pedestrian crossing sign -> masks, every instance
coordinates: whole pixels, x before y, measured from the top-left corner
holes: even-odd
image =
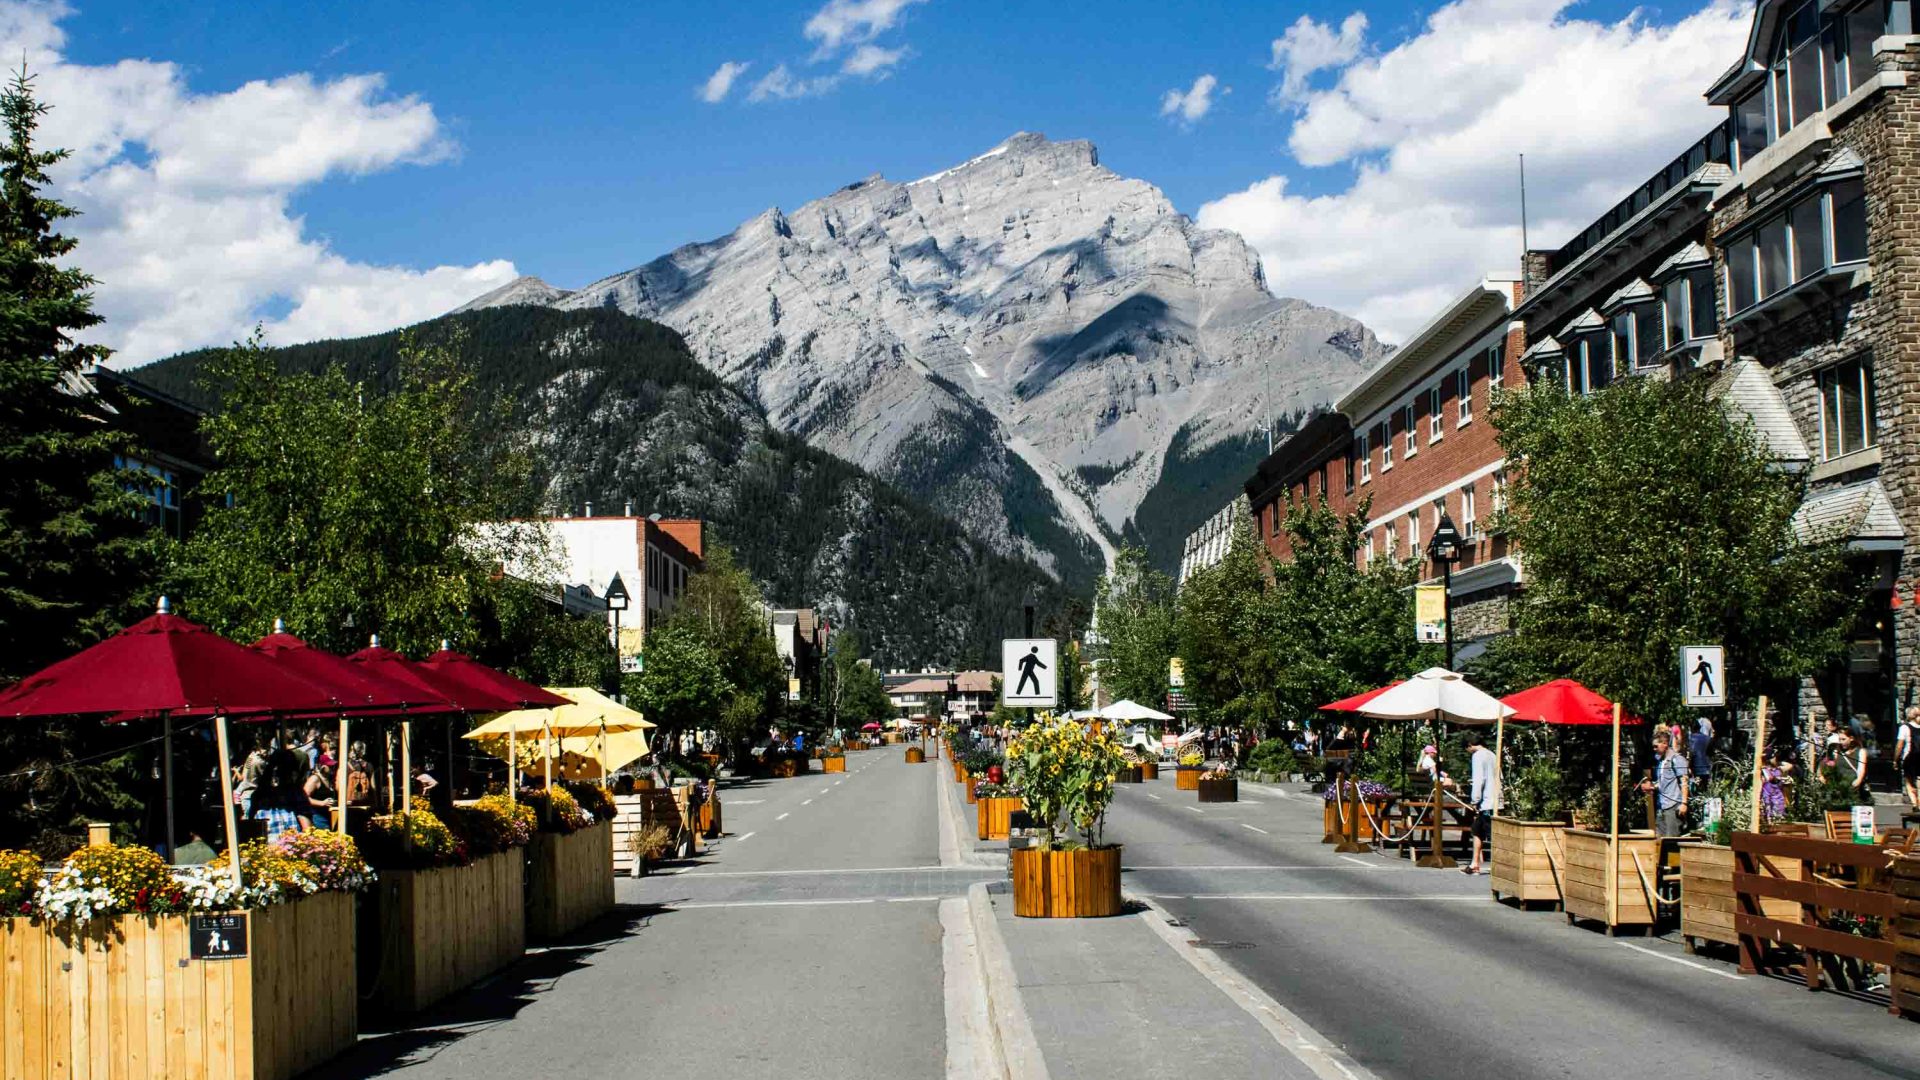
[[[1683,705],[1690,707],[1724,707],[1726,703],[1726,676],[1723,646],[1681,646],[1679,668]]]
[[[1008,707],[1054,708],[1057,704],[1057,642],[1053,639],[1004,639],[1001,678],[1001,702]]]

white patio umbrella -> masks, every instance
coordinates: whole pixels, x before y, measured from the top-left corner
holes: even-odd
[[[1123,722],[1147,720],[1166,721],[1174,719],[1172,715],[1144,706],[1129,699],[1114,702],[1097,711],[1096,715],[1102,719]]]
[[[1459,674],[1436,666],[1426,670],[1381,694],[1355,710],[1360,715],[1380,719],[1434,719],[1467,726],[1489,726],[1514,713],[1513,709],[1469,683]]]

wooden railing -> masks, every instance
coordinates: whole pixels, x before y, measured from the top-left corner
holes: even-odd
[[[1822,956],[1844,957],[1893,969],[1899,952],[1889,931],[1900,910],[1896,897],[1889,889],[1890,852],[1880,846],[1791,836],[1736,832],[1733,837],[1735,860],[1733,883],[1736,898],[1735,931],[1739,939],[1741,972],[1773,974],[1778,967],[1774,946],[1793,946],[1801,952],[1802,975],[1809,989],[1822,989]],[[1865,937],[1821,926],[1824,919],[1842,913],[1882,920],[1883,936]],[[1800,905],[1798,920],[1766,917],[1761,908],[1764,899],[1784,900]],[[1784,861],[1799,862],[1800,881],[1781,876],[1768,865]],[[1897,1015],[1903,1012],[1902,997],[1895,989],[1888,1008]]]

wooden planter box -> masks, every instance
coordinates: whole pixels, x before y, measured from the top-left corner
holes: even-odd
[[[1203,803],[1216,803],[1237,802],[1237,778],[1199,779],[1196,786],[1197,801]]]
[[[610,911],[615,903],[613,872],[613,830],[611,821],[597,824],[571,834],[537,832],[526,849],[527,870],[526,928],[529,938],[550,939],[560,937]]]
[[[846,769],[846,760],[844,756],[837,757],[825,757],[821,759],[823,773],[844,773]]]
[[[963,785],[963,789],[965,800],[968,804],[974,804],[977,800],[976,790],[974,780],[971,774],[969,773]]]
[[[1738,946],[1738,937],[1734,925],[1738,905],[1733,886],[1735,858],[1732,847],[1701,843],[1685,845],[1680,850],[1681,878],[1681,931],[1687,951],[1693,952],[1698,941],[1709,941]],[[1761,898],[1761,915],[1766,918],[1798,921],[1801,916],[1800,904],[1776,898]],[[1799,861],[1759,857],[1775,876],[1786,881],[1801,881]]]
[[[279,1080],[302,1073],[352,1046],[357,1038],[357,978],[355,970],[355,897],[349,893],[329,892],[247,913],[247,957],[224,960],[190,960],[189,916],[121,916],[93,921],[82,928],[22,918],[0,918],[0,943],[6,960],[0,972],[0,1077],[22,1080]]]
[[[804,774],[809,771],[808,759],[797,754],[781,756],[765,762],[764,767],[769,777],[782,778],[789,778]]]
[[[1349,797],[1346,803],[1348,813],[1357,815],[1355,835],[1359,841],[1370,841],[1376,837],[1372,821],[1380,818],[1385,811],[1385,801],[1378,799],[1366,800],[1372,811],[1371,818],[1359,804],[1359,800]],[[1334,801],[1326,800],[1323,804],[1323,835],[1341,831],[1340,822]]]
[[[1657,886],[1660,838],[1650,832],[1621,833],[1619,863],[1613,886],[1617,891],[1617,918],[1609,923],[1607,899],[1608,834],[1601,831],[1569,828],[1562,833],[1566,867],[1561,881],[1563,908],[1570,923],[1580,919],[1598,921],[1611,933],[1623,926],[1653,926],[1657,918]]]
[[[1157,762],[1143,762],[1138,767],[1140,771],[1140,777],[1142,781],[1153,781],[1158,779],[1160,769]]]
[[[925,752],[920,747],[914,746],[910,746],[904,752],[904,761],[909,764],[918,763],[924,763],[926,760]]]
[[[1121,913],[1120,873],[1122,848],[1115,846],[1100,849],[1063,851],[1020,848],[1011,852],[1015,916],[1054,918],[1103,917]]]
[[[1022,808],[1024,800],[1014,797],[989,797],[976,800],[978,840],[1000,840],[1009,838],[1011,815]]]
[[[1538,902],[1561,903],[1565,860],[1563,834],[1568,827],[1564,822],[1527,821],[1497,815],[1492,821],[1489,886],[1494,899],[1512,898],[1524,903]]]
[[[1200,775],[1205,771],[1203,766],[1176,766],[1176,790],[1197,790]]]
[[[386,1013],[414,1013],[518,960],[524,954],[526,931],[525,898],[525,850],[516,849],[480,859],[468,866],[417,870],[382,870],[374,891],[382,952],[378,986],[366,1007]],[[306,982],[320,981],[316,973],[307,973]]]
[[[1131,784],[1136,784],[1142,781],[1141,767],[1137,764],[1121,767],[1114,776],[1114,783]]]
[[[953,766],[955,775],[956,782],[965,785],[969,784],[970,778],[970,774],[963,764],[956,761]]]

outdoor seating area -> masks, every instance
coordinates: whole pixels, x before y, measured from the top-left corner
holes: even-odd
[[[615,799],[604,785],[615,770],[649,753],[645,718],[588,688],[541,689],[446,648],[416,663],[375,643],[347,658],[323,652],[280,630],[247,647],[170,613],[163,599],[158,613],[0,693],[0,718],[53,725],[93,718],[153,725],[166,814],[146,843],[115,842],[109,825],[94,826],[90,843],[51,867],[31,852],[0,851],[0,934],[8,953],[0,995],[8,1004],[0,1039],[0,1076],[289,1078],[352,1046],[363,1014],[390,1018],[416,1012],[520,959],[529,939],[555,939],[613,909]],[[496,762],[454,772],[457,732]],[[202,806],[182,765],[204,773],[217,801]],[[333,740],[312,739],[323,723]]]

